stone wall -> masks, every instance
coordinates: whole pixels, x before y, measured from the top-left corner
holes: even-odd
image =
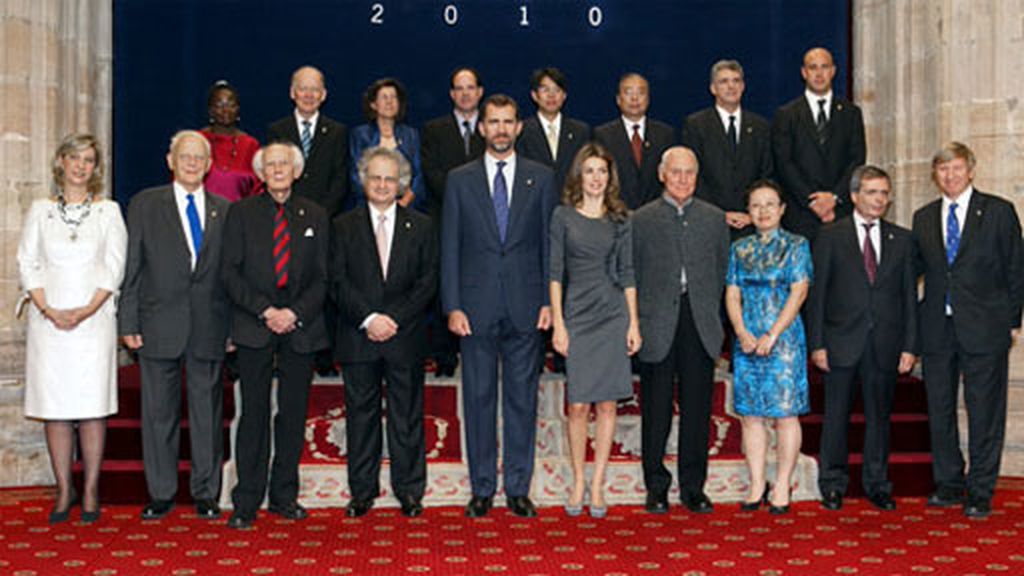
[[[885,167],[894,176],[895,201],[890,216],[896,221],[909,226],[914,209],[938,197],[938,191],[930,179],[930,158],[941,145],[955,139],[973,148],[978,160],[975,183],[979,189],[995,193],[1015,203],[1019,215],[1024,215],[1024,62],[1024,0],[854,0],[853,39],[854,98],[864,109],[868,147],[868,161]],[[1010,400],[1006,446],[1002,474],[1024,476],[1024,344],[1018,342],[1010,352]]]
[[[13,311],[20,294],[15,256],[23,217],[32,201],[51,192],[51,157],[62,136],[72,131],[90,131],[109,147],[111,131],[111,70],[112,58],[111,3],[106,0],[5,0],[0,3],[0,247],[0,350],[0,486],[47,484],[52,480],[40,423],[25,420],[22,415],[24,347],[24,321],[14,317]],[[109,148],[104,161],[109,165]]]

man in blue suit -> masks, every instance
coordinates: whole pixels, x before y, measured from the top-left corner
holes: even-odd
[[[548,222],[557,197],[550,168],[515,154],[515,141],[522,128],[515,100],[497,93],[485,101],[478,129],[486,143],[485,157],[452,170],[447,177],[442,224],[442,303],[450,331],[462,338],[463,378],[463,400],[468,460],[473,495],[464,512],[469,517],[481,517],[489,513],[497,486],[497,434],[498,364],[501,359],[503,432],[502,453],[504,491],[509,509],[518,516],[533,517],[537,514],[529,495],[533,469],[541,331],[550,328],[551,319],[546,287],[548,272]]]

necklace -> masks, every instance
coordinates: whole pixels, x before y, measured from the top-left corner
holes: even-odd
[[[66,200],[62,192],[58,196],[57,208],[60,218],[71,231],[70,238],[72,242],[77,241],[79,228],[86,219],[91,214],[91,195],[86,198],[86,200],[73,212],[77,212],[77,217],[69,213]]]

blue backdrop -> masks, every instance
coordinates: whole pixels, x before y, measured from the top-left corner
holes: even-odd
[[[816,44],[831,48],[838,66],[836,93],[847,95],[849,72],[849,0],[380,0],[115,0],[114,5],[114,112],[113,179],[115,196],[123,202],[141,188],[169,181],[164,159],[169,138],[176,130],[207,125],[206,92],[214,80],[227,79],[238,88],[241,98],[241,128],[262,141],[266,123],[292,112],[288,92],[291,72],[300,65],[313,64],[325,72],[329,94],[322,110],[328,115],[351,126],[362,123],[361,96],[369,82],[384,75],[400,77],[409,90],[407,122],[414,126],[450,110],[448,75],[455,66],[470,65],[480,70],[486,93],[505,92],[516,98],[526,113],[532,113],[528,82],[531,70],[548,64],[559,67],[570,77],[566,113],[595,125],[617,116],[614,95],[619,75],[634,69],[651,81],[651,116],[679,127],[684,116],[711,103],[708,75],[711,64],[721,58],[736,58],[744,65],[746,78],[745,107],[767,116],[803,89],[799,71],[803,51]]]

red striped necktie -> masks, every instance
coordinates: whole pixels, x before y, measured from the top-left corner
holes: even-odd
[[[290,257],[290,232],[287,218],[284,212],[284,204],[277,204],[277,209],[274,219],[273,246],[273,259],[277,289],[282,289],[286,287],[288,282],[288,272]]]

